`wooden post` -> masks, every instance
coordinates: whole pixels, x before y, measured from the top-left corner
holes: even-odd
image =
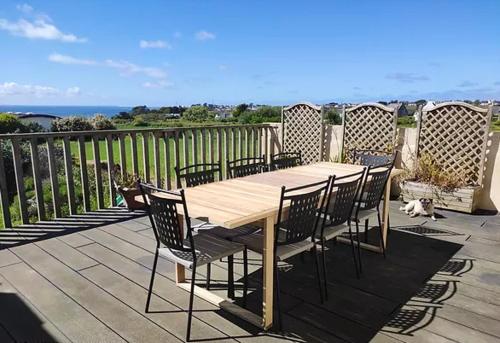
[[[231,156],[233,161],[236,160],[236,152],[237,148],[236,141],[236,128],[231,128],[231,134],[232,148],[232,152]]]
[[[3,154],[0,154],[0,196],[1,200],[2,212],[4,228],[8,228],[12,227],[12,223],[9,208],[9,203],[8,190],[5,171],[5,167],[4,163]]]
[[[164,139],[164,143],[165,149],[164,153],[165,163],[165,178],[166,186],[165,184],[166,189],[170,190],[171,188],[171,168],[170,155],[171,157],[170,150],[170,136],[169,132],[165,132],[163,137]]]
[[[16,183],[18,195],[21,217],[23,224],[29,224],[29,218],[27,208],[27,201],[25,192],[24,181],[23,168],[22,164],[21,155],[20,144],[18,139],[11,139],[13,158]]]
[[[45,205],[43,197],[42,178],[40,174],[40,168],[38,148],[38,139],[34,137],[30,139],[30,143],[31,159],[32,164],[33,178],[35,189],[37,208],[37,212],[39,220],[46,220],[45,209]],[[53,156],[49,152],[48,156],[49,162]],[[56,207],[54,203],[54,210]]]
[[[143,171],[144,179],[146,182],[150,182],[150,175],[149,154],[149,137],[150,133],[148,132],[142,132],[143,152]]]
[[[127,170],[127,164],[126,157],[125,144],[126,135],[121,134],[118,136],[119,140],[119,150],[120,162],[121,176],[123,177]]]
[[[198,164],[198,156],[197,152],[198,148],[198,141],[197,137],[198,133],[196,129],[192,129],[191,132],[192,144],[192,148],[193,164]],[[196,172],[198,169],[198,167],[196,167]]]
[[[180,152],[179,131],[177,130],[176,129],[174,138],[175,148],[174,153],[175,151],[175,166],[178,168],[180,168]],[[176,189],[179,182],[179,180],[177,180],[177,175],[175,175],[175,184],[174,182]]]
[[[63,139],[63,147],[64,155],[65,171],[68,200],[70,215],[74,215],[77,214],[77,210],[75,198],[75,189],[73,171],[71,150],[70,146],[71,146],[70,142],[69,137],[65,136]]]
[[[204,127],[201,132],[201,153],[202,163],[205,164],[207,163],[207,154],[206,147],[207,149],[206,138],[207,140],[206,134],[206,130]],[[206,166],[205,167],[204,165],[203,170],[206,170]]]
[[[161,172],[160,170],[161,166],[159,146],[159,140],[158,136],[156,132],[152,132],[153,140],[154,165],[155,181],[155,185],[160,188],[161,186]]]
[[[55,161],[54,142],[52,137],[48,137],[47,140],[48,162],[49,166],[49,171],[51,184],[53,205],[54,208],[55,218],[62,217],[60,200],[59,191],[59,185],[58,181],[57,170]]]
[[[184,162],[183,166],[185,167],[189,166],[190,162],[189,161],[189,145],[188,130],[184,129],[186,130],[183,130],[183,143],[184,151],[183,149],[184,157]]]
[[[82,189],[83,199],[84,211],[87,212],[91,210],[90,201],[90,196],[87,166],[86,160],[85,137],[83,136],[79,136],[78,139],[79,151],[80,169]]]
[[[116,192],[115,187],[113,181],[114,159],[113,146],[113,138],[112,134],[108,134],[106,137],[106,141],[107,159],[108,165],[107,172],[109,183],[109,191],[111,203],[111,206],[116,206]]]
[[[102,174],[101,160],[99,142],[99,136],[93,134],[92,139],[93,147],[94,163],[95,179],[96,183],[97,209],[101,209],[105,208],[104,203],[103,191]]]
[[[131,143],[132,163],[132,174],[137,175],[139,175],[138,162],[137,142],[136,132],[131,132],[130,135]]]
[[[209,128],[208,130],[209,136],[209,149],[210,163],[214,163],[214,146],[213,139],[214,141],[213,129]]]
[[[273,303],[274,287],[273,283],[274,275],[274,216],[270,216],[265,219],[263,230],[264,234],[263,237],[264,241],[263,248],[263,256],[262,254],[263,263],[263,321],[262,325],[265,330],[271,327],[273,322]]]

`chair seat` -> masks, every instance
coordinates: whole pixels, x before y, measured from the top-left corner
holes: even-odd
[[[296,243],[284,245],[278,245],[276,249],[276,258],[279,260],[284,260],[300,253],[304,251],[310,250],[314,245],[310,239],[308,239],[303,241]],[[258,253],[263,254],[263,250],[264,238],[262,232],[257,232],[252,234],[235,237],[234,241],[245,245],[248,249]]]
[[[244,250],[244,245],[218,238],[212,235],[204,234],[193,235],[193,237],[196,253],[197,266],[207,264],[242,251]],[[191,269],[193,264],[193,254],[189,251],[182,251],[164,247],[158,249],[159,255],[160,255],[171,261],[182,265]],[[190,247],[188,239],[186,240],[186,247]]]
[[[250,234],[260,231],[261,227],[256,225],[245,225],[237,228],[231,229],[227,229],[223,227],[206,222],[201,222],[191,226],[193,231],[199,234],[208,234],[216,236],[216,237],[228,240],[232,240],[236,237]],[[198,220],[192,220],[195,221],[200,221]]]
[[[341,235],[344,231],[348,229],[348,226],[344,224],[340,225],[334,226],[325,226],[323,233],[323,238],[326,240],[330,240],[337,236]],[[316,235],[316,239],[321,239],[321,233],[319,229]]]

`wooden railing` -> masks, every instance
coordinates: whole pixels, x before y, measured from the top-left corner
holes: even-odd
[[[116,205],[115,189],[111,181],[113,166],[119,163],[122,173],[134,174],[160,187],[170,189],[176,185],[174,166],[184,167],[189,164],[217,162],[221,162],[224,176],[226,173],[226,161],[244,157],[267,155],[280,151],[277,128],[266,124],[239,126],[215,126],[150,129],[18,134],[8,134],[0,135],[0,142],[3,146],[0,156],[0,194],[4,227],[57,218],[102,209]]]

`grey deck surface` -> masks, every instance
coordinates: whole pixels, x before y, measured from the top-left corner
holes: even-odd
[[[333,342],[500,342],[500,217],[489,215],[469,215],[440,211],[443,217],[434,222],[427,218],[410,219],[397,211],[398,203],[394,201],[390,224],[396,228],[389,234],[388,258],[363,250],[364,273],[359,281],[355,276],[349,246],[330,244],[328,252],[329,300],[320,305],[314,274],[313,257],[293,258],[280,268],[285,334],[263,332],[196,297],[193,327],[193,339],[211,341],[268,342],[288,341]],[[134,216],[119,210],[111,210],[0,232],[0,342],[48,342],[183,342],[186,328],[188,293],[175,286],[172,264],[160,258],[151,309],[154,313],[145,314],[144,309],[155,243],[147,217]],[[248,309],[260,314],[261,294],[261,261],[257,255],[251,255],[251,277]],[[223,260],[212,268],[214,291],[224,296],[228,265]],[[242,276],[241,256],[237,256],[235,272]],[[203,285],[205,268],[200,268],[199,283]]]

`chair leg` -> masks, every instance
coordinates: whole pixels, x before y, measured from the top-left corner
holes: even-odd
[[[321,240],[322,255],[323,269],[323,276],[324,288],[324,292],[325,300],[328,300],[327,279],[327,275],[326,260],[325,247],[326,243],[323,237]]]
[[[323,293],[321,276],[319,259],[317,250],[316,245],[314,245],[312,250],[315,258],[316,273],[317,275],[318,284],[320,296],[320,302],[323,303],[324,303],[324,297]]]
[[[277,260],[276,258],[274,265],[275,276],[275,282],[276,302],[276,307],[278,314],[278,319],[279,331],[282,332],[283,330],[282,314],[281,309],[280,293],[279,274]]]
[[[194,298],[195,276],[196,278],[196,263],[194,263],[192,269],[191,283],[190,296],[188,314],[188,321],[187,326],[186,341],[190,341],[191,327],[192,317],[192,313]]]
[[[208,263],[207,266],[206,283],[206,289],[208,290],[210,289],[211,273],[211,263]]]
[[[150,282],[147,299],[145,310],[146,314],[147,313],[149,312],[149,308],[152,291],[153,290],[154,278],[155,276],[158,259],[158,249],[156,249],[155,254],[153,265],[153,267]]]
[[[234,299],[234,256],[229,254],[228,259],[228,291],[227,295],[229,299]]]
[[[365,243],[368,243],[368,237],[369,223],[369,219],[367,219],[369,218],[365,219],[365,226],[364,237]]]
[[[248,255],[246,245],[245,248],[243,252],[243,261],[244,265],[243,266],[244,270],[244,274],[243,279],[244,277],[243,283],[244,281],[243,290],[243,307],[246,308],[247,297],[248,289]]]
[[[377,215],[379,226],[380,239],[380,243],[382,248],[382,252],[385,259],[386,258],[385,245],[385,243],[383,239],[383,230],[381,218],[380,213],[381,212],[377,211]]]
[[[348,224],[348,226],[349,234],[352,252],[352,255],[356,273],[357,278],[359,279],[359,277],[360,277],[358,268],[359,268],[356,256],[356,254],[353,237],[351,225],[350,221]]]
[[[359,267],[359,271],[361,275],[362,273],[362,269],[361,256],[360,239],[359,224],[357,220],[356,223],[356,229],[357,247],[358,261]]]

